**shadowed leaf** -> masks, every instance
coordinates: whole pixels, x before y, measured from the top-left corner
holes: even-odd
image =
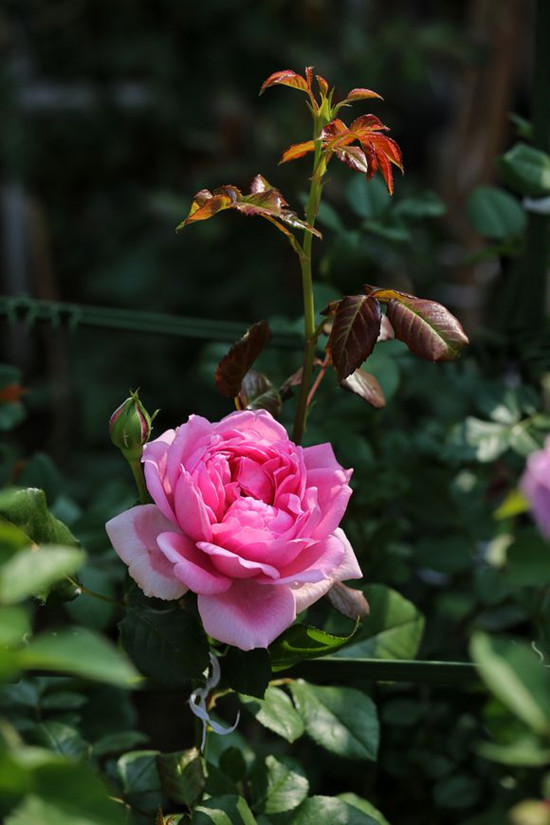
[[[327,345],[332,357],[339,381],[343,381],[361,365],[373,350],[380,331],[381,319],[381,311],[377,300],[370,296],[345,296],[340,302],[336,310],[332,328]]]
[[[418,298],[395,290],[375,289],[368,286],[364,288],[370,296],[387,305],[387,316],[393,328],[396,338],[404,342],[413,353],[427,360],[436,361],[448,361],[455,360],[469,341],[459,321],[442,305],[436,302]]]
[[[251,326],[240,340],[234,344],[218,365],[215,375],[216,386],[221,393],[229,397],[235,397],[239,395],[244,377],[254,362],[273,336],[266,321],[263,320]]]
[[[346,636],[342,636],[330,633],[320,629],[300,624],[294,624],[281,634],[269,647],[272,671],[276,672],[299,663],[304,660],[316,658],[329,654],[333,654],[351,641],[359,630],[358,622],[351,633]]]
[[[383,408],[387,404],[381,387],[375,376],[359,368],[340,383],[341,387],[359,396],[372,406],[379,409]]]
[[[249,370],[245,375],[243,379],[239,395],[241,406],[246,409],[267,409],[275,418],[280,414],[282,406],[282,401],[280,393],[273,385],[265,375],[254,370]]]

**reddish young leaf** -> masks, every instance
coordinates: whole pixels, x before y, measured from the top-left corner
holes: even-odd
[[[363,618],[369,614],[370,610],[368,602],[364,595],[360,590],[348,587],[341,582],[336,582],[327,593],[326,595],[332,606],[343,615],[353,620]]]
[[[235,397],[239,395],[244,377],[254,362],[273,336],[271,331],[266,321],[262,320],[250,327],[240,340],[233,345],[229,351],[219,363],[215,373],[216,386],[221,393],[229,397]]]
[[[304,78],[291,70],[282,70],[274,73],[267,78],[262,85],[260,91],[260,96],[269,86],[280,85],[284,85],[292,88],[296,88],[307,93],[310,91],[310,87]]]
[[[315,142],[312,140],[292,145],[284,152],[279,161],[280,164],[303,157],[309,152],[314,151],[315,147]]]
[[[338,159],[354,171],[356,171],[368,175],[370,171],[368,162],[365,154],[360,147],[354,146],[347,146],[343,148],[336,150],[335,153]]]
[[[381,313],[378,301],[370,296],[354,295],[356,296],[345,296],[339,303],[335,313],[333,324],[326,349],[330,352],[339,382],[342,381],[355,371],[372,352],[380,331]]]
[[[252,182],[249,195],[243,195],[237,187],[230,185],[223,186],[217,189],[213,193],[206,189],[201,190],[196,194],[186,219],[178,225],[177,231],[194,222],[208,219],[226,209],[234,209],[246,215],[257,215],[268,220],[287,236],[293,236],[283,224],[299,229],[308,231],[321,238],[321,233],[299,218],[293,210],[289,209],[286,201],[278,190],[270,185],[268,181],[261,175],[257,175]]]
[[[383,100],[383,97],[377,93],[371,90],[364,88],[356,88],[349,91],[345,99],[338,104],[339,106],[356,101],[356,100],[369,99],[375,98]]]
[[[349,376],[339,383],[341,387],[361,397],[372,406],[379,409],[385,407],[386,401],[382,389],[377,379],[371,374],[360,368],[358,368]]]
[[[396,292],[394,297],[390,297],[387,304],[387,316],[394,330],[395,337],[404,342],[413,353],[427,360],[436,361],[450,361],[458,358],[462,350],[469,342],[460,322],[442,305],[436,302],[405,295]],[[371,297],[380,297],[376,291]]]
[[[322,97],[327,98],[329,91],[329,86],[327,81],[320,75],[316,75],[316,77],[320,92]]]

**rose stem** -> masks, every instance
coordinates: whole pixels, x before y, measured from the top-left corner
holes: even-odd
[[[150,502],[150,499],[144,477],[140,459],[133,459],[128,461],[137,487],[139,498],[141,504],[146,504]]]
[[[308,404],[308,396],[315,355],[315,350],[317,338],[315,326],[315,317],[312,274],[312,243],[313,237],[310,231],[304,230],[303,253],[300,257],[304,307],[304,324],[305,342],[302,377],[292,436],[293,441],[299,444],[303,436]],[[322,155],[322,147],[319,139],[324,123],[320,116],[314,116],[314,138],[316,144],[310,189],[306,211],[306,221],[313,228],[318,212],[322,188],[322,180],[326,167],[326,162]]]

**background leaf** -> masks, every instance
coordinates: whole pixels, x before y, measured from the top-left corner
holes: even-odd
[[[379,740],[379,728],[376,707],[369,697],[357,690],[345,687],[319,687],[299,680],[290,683],[290,689],[297,708],[304,721],[307,734],[319,745],[332,753],[353,759],[368,760],[376,760]]]

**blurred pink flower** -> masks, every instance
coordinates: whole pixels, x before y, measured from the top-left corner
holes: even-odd
[[[245,650],[267,646],[296,619],[296,615],[324,595],[336,581],[362,577],[353,549],[339,526],[352,491],[348,484],[352,471],[341,468],[329,443],[303,448],[290,441],[284,428],[265,410],[234,412],[215,424],[195,414],[178,429],[168,431],[144,447],[146,485],[155,504],[139,505],[113,518],[105,527],[116,551],[129,568],[129,573],[147,596],[175,600],[189,590],[198,594],[198,607],[206,632],[217,640]]]
[[[520,488],[528,500],[532,514],[541,532],[545,537],[550,539],[550,437],[546,442],[544,448],[531,454],[527,461],[526,468],[520,483]]]

